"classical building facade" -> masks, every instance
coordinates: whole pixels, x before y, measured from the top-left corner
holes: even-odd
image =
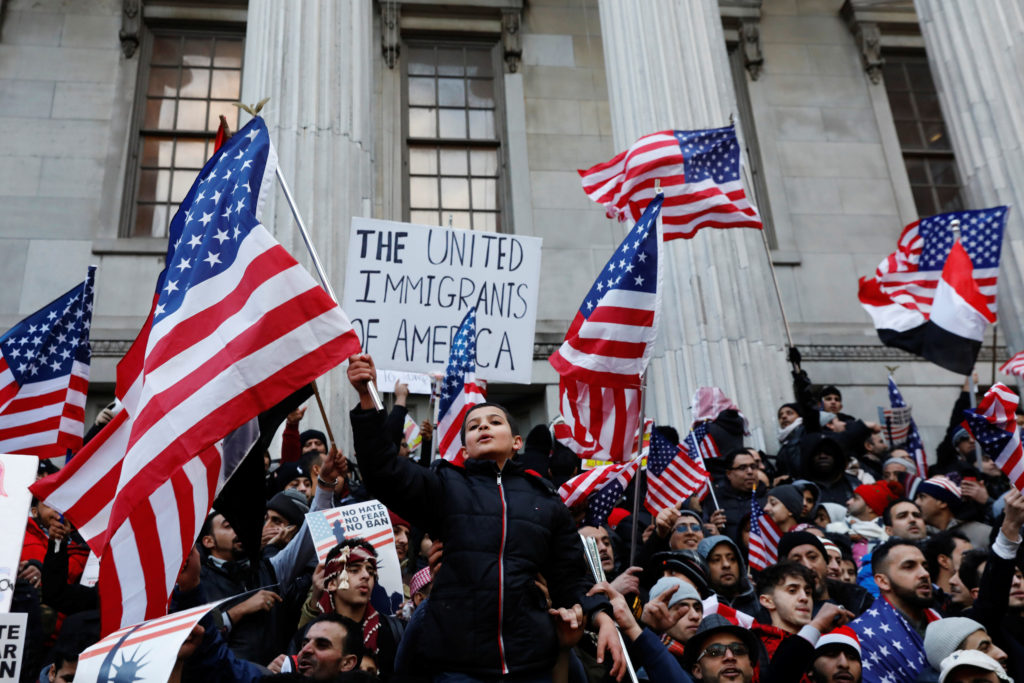
[[[532,385],[491,385],[491,397],[507,403],[526,425],[547,421],[557,410],[557,377],[546,362],[594,277],[624,232],[582,193],[576,170],[606,160],[646,132],[737,125],[744,149],[745,182],[766,223],[765,235],[750,230],[708,231],[667,245],[666,308],[648,394],[647,409],[660,423],[687,424],[690,395],[701,384],[717,384],[736,400],[752,422],[751,443],[775,451],[774,410],[791,396],[785,351],[790,334],[814,382],[840,385],[848,412],[875,420],[891,366],[932,447],[941,435],[962,378],[881,345],[857,299],[857,277],[870,274],[908,222],[940,211],[1011,204],[1000,286],[1000,326],[983,350],[978,369],[983,384],[992,379],[992,361],[1024,347],[1024,222],[1018,208],[1024,195],[1024,12],[1014,0],[393,0],[257,0],[225,2],[124,0],[0,0],[0,321],[4,329],[82,278],[89,263],[98,263],[91,415],[112,395],[115,364],[143,322],[164,251],[167,222],[209,153],[221,114],[234,130],[246,120],[232,104],[270,98],[264,112],[286,176],[337,291],[343,281],[350,218],[363,216],[513,233],[544,238]],[[309,262],[284,197],[278,192],[265,210],[264,222],[301,261]],[[343,372],[334,370],[323,382],[329,412],[339,424],[350,401]]]

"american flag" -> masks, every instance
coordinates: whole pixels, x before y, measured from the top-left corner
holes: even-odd
[[[774,521],[767,516],[757,500],[755,488],[751,493],[751,509],[748,564],[752,571],[760,571],[778,561],[778,546],[782,533]]]
[[[881,294],[906,309],[917,312],[928,319],[937,285],[954,242],[954,234],[950,227],[952,220],[959,219],[961,228],[961,241],[973,265],[973,276],[993,317],[996,313],[997,281],[1002,241],[1008,207],[1001,206],[997,208],[946,213],[924,218],[907,225],[899,238],[897,250],[879,264],[873,278],[862,278],[862,282],[872,280],[872,292],[876,285]],[[869,303],[862,296],[866,309]]]
[[[864,655],[862,659],[862,679],[864,683],[914,683],[925,665],[924,643],[917,631],[909,625],[903,616],[884,599],[880,598],[875,600],[871,608],[848,625],[857,634]]]
[[[686,453],[692,458],[697,458],[698,456],[704,460],[719,458],[721,454],[714,439],[710,434],[708,430],[710,421],[707,420],[695,423],[692,429],[683,440],[681,446]]]
[[[1024,351],[1021,351],[1013,356],[999,368],[1002,373],[1015,376],[1024,377]]]
[[[1015,414],[1019,401],[1017,395],[1004,384],[998,382],[989,389],[975,411],[965,411],[966,417],[965,425],[969,430],[987,455],[992,458],[1017,489],[1024,492],[1024,453],[1021,442],[1020,433],[1015,420]]]
[[[438,430],[440,434],[439,453],[442,458],[457,463],[461,462],[460,452],[462,447],[461,428],[466,414],[472,406],[486,401],[484,386],[475,379],[477,342],[476,329],[476,308],[472,307],[467,312],[453,340],[445,374],[442,380],[438,405]]]
[[[648,206],[645,212],[606,264],[584,299],[560,348],[548,359],[560,376],[560,409],[567,428],[561,436],[568,435],[569,447],[582,457],[598,456],[617,463],[632,453],[639,427],[640,379],[651,357],[659,316],[663,262],[658,219],[664,197],[659,195]]]
[[[921,479],[927,478],[927,458],[916,423],[911,417],[907,437],[906,449],[913,457],[917,470],[916,476]],[[893,377],[889,375],[888,380],[888,387],[890,403],[892,408],[906,408],[907,406]]]
[[[690,238],[701,228],[763,228],[755,208],[748,201],[740,179],[740,150],[734,126],[724,128],[692,131],[663,131],[642,137],[628,149],[607,162],[579,171],[584,191],[591,199],[605,206],[608,215],[637,220],[648,202],[656,196],[655,183],[658,179],[666,196],[663,217],[663,239]]]
[[[95,267],[90,267],[85,281],[21,321],[0,337],[0,452],[34,455],[44,458],[60,457],[81,447],[84,427],[84,409],[88,386],[91,350],[89,344]]]
[[[614,506],[623,495],[627,487],[638,471],[642,460],[638,458],[625,463],[602,465],[574,477],[562,485],[559,490],[559,495],[567,507],[572,507],[582,501],[587,500],[587,508],[584,520],[584,525],[595,526],[603,525]]]
[[[256,117],[209,160],[172,221],[166,267],[159,278],[151,320],[118,368],[118,391],[127,417],[107,425],[103,442],[92,455],[110,467],[106,475],[82,464],[77,473],[45,486],[63,501],[84,499],[80,518],[65,510],[76,527],[97,527],[96,515],[106,518],[105,530],[91,540],[100,558],[100,588],[103,632],[164,614],[178,568],[195,538],[222,479],[220,441],[230,432],[359,350],[358,339],[341,310],[258,221],[258,214],[273,178],[277,160],[264,122]],[[115,443],[125,449],[109,453]]]
[[[645,507],[654,515],[664,508],[673,506],[696,494],[702,499],[707,494],[709,479],[709,475],[699,454],[699,448],[689,451],[681,445],[675,444],[655,430],[651,430],[650,447],[647,462],[647,492],[644,503]]]

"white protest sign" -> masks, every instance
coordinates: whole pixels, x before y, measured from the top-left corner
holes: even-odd
[[[429,374],[398,371],[394,370],[383,370],[377,367],[377,384],[380,390],[387,392],[392,392],[397,381],[407,384],[411,394],[430,394],[432,387],[432,379]]]
[[[329,552],[337,543],[349,538],[360,538],[372,544],[378,553],[378,582],[391,596],[396,593],[400,596],[404,595],[400,564],[395,547],[394,535],[387,508],[377,500],[365,502],[306,514],[307,524],[314,543],[319,561],[323,562]]]
[[[31,494],[27,487],[34,482],[38,466],[38,457],[15,454],[0,454],[0,519],[10,522],[0,526],[0,613],[9,612],[14,590],[25,532],[25,526],[31,503]]]
[[[444,372],[452,341],[467,310],[477,306],[477,377],[492,381],[530,383],[531,377],[542,240],[534,237],[471,231],[362,218],[352,218],[343,305],[361,341],[364,352],[373,354],[377,367],[420,372]]]
[[[26,634],[27,613],[10,613],[8,614],[0,614],[0,681],[18,681],[19,679]]]
[[[98,582],[99,566],[100,566],[99,559],[94,553],[90,551],[89,555],[80,580],[80,584],[87,587],[95,586]]]
[[[188,636],[205,614],[225,600],[215,602],[171,614],[115,631],[81,653],[74,681],[81,683],[105,683],[109,681],[129,680],[138,683],[163,683],[167,681],[177,660],[178,652]]]

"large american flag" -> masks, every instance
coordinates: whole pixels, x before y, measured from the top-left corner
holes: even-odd
[[[848,625],[857,634],[864,655],[862,659],[862,679],[864,683],[913,683],[926,665],[923,639],[898,611],[883,598],[875,600],[870,608]],[[927,612],[928,621],[932,621],[938,615],[930,608]]]
[[[910,418],[909,430],[907,436],[906,448],[913,457],[917,470],[917,477],[923,480],[927,477],[927,457],[925,453],[919,431],[914,420]],[[890,375],[888,379],[888,389],[891,408],[906,408],[907,406],[893,377]]]
[[[658,180],[666,196],[662,217],[664,239],[691,238],[700,228],[763,228],[755,208],[748,201],[740,179],[740,150],[734,126],[724,128],[690,131],[663,131],[642,137],[628,149],[607,162],[579,171],[585,193],[593,200],[605,206],[608,215],[637,220],[645,207],[656,195],[655,184]]]
[[[1007,207],[1001,206],[996,208],[954,212],[924,218],[906,225],[899,239],[897,250],[880,263],[872,278],[862,278],[862,302],[866,306],[879,303],[874,299],[865,302],[866,293],[878,291],[895,304],[929,317],[936,288],[954,241],[954,234],[950,227],[954,219],[960,220],[961,241],[973,265],[973,276],[993,316],[996,312],[997,280]],[[865,281],[871,285],[866,290]]]
[[[570,479],[559,488],[559,495],[567,507],[572,507],[583,501],[588,502],[583,524],[591,526],[603,525],[614,506],[624,494],[625,490],[639,470],[641,459],[637,458],[628,462],[615,464],[603,465],[584,472]]]
[[[987,455],[992,458],[1017,489],[1024,492],[1024,453],[1021,442],[1020,433],[1015,420],[1015,415],[1019,400],[1018,396],[1004,384],[998,382],[989,389],[975,411],[965,411],[967,419],[964,423]]]
[[[656,430],[652,430],[647,461],[647,493],[643,504],[654,516],[661,510],[678,504],[695,494],[702,498],[707,494],[709,480],[709,474],[704,465],[699,449],[687,450],[682,444],[674,444]]]
[[[222,479],[220,442],[227,434],[360,350],[357,338],[343,312],[257,220],[274,175],[276,159],[264,121],[256,117],[209,160],[172,220],[165,271],[160,275],[151,318],[118,368],[118,392],[125,417],[110,422],[92,456],[109,468],[106,474],[85,463],[36,492],[53,501],[83,501],[64,510],[78,528],[105,528],[90,540],[101,559],[99,583],[103,632],[164,614],[178,568],[193,542]]]
[[[748,562],[750,569],[754,571],[760,571],[777,562],[778,558],[778,545],[782,534],[776,523],[764,512],[757,499],[756,489],[751,492],[751,508]]]
[[[567,445],[582,457],[596,457],[618,462],[632,454],[639,426],[640,380],[652,354],[659,316],[663,262],[658,218],[664,197],[660,195],[654,199],[604,267],[584,299],[560,348],[548,359],[560,376],[560,409],[567,428],[561,436],[568,435]]]
[[[453,340],[445,374],[442,381],[438,406],[439,455],[445,459],[459,464],[462,460],[460,453],[462,447],[461,428],[466,414],[472,406],[486,401],[485,388],[475,379],[477,342],[476,329],[476,308],[472,307],[467,312]]]
[[[89,379],[90,357],[89,333],[93,301],[95,267],[90,267],[85,281],[21,321],[0,337],[0,453],[14,453],[48,458],[62,456],[81,447],[84,427],[84,410]]]

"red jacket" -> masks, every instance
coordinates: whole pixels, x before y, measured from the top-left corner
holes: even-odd
[[[22,548],[21,561],[37,561],[41,567],[46,554],[48,542],[48,535],[34,518],[29,518],[27,522],[27,526]]]

